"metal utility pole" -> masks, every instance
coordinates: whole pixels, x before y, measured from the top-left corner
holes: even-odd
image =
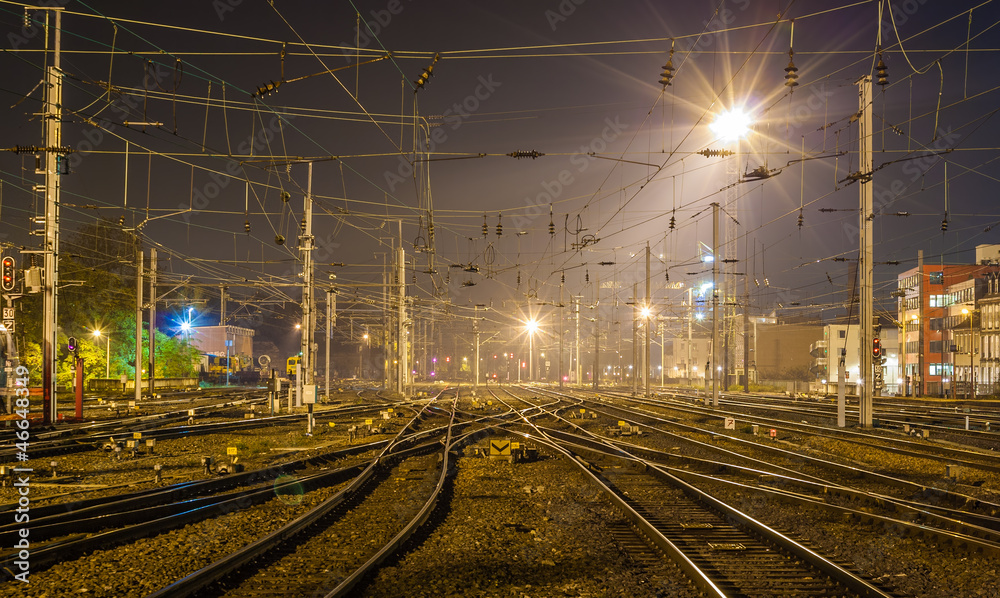
[[[873,401],[874,379],[872,346],[873,298],[873,247],[872,240],[873,192],[872,177],[873,173],[872,154],[871,107],[872,101],[871,78],[865,74],[859,81],[859,167],[860,181],[859,185],[860,203],[859,219],[860,237],[860,251],[859,274],[861,279],[860,290],[860,307],[859,334],[861,345],[861,360],[859,399],[859,424],[863,427],[871,427],[873,422]]]
[[[475,345],[473,375],[473,390],[477,390],[480,377],[479,365],[480,359],[480,334],[478,324],[478,311],[479,307],[484,307],[484,305],[476,304],[474,310],[473,332]]]
[[[304,204],[303,208],[304,218],[302,233],[299,237],[299,245],[303,266],[301,344],[302,357],[300,361],[300,369],[301,375],[296,379],[297,393],[296,404],[303,405],[303,386],[311,386],[314,382],[312,353],[313,337],[313,282],[312,245],[313,241],[312,228],[312,183],[313,165],[310,161],[307,172],[307,192],[304,198]],[[313,405],[309,402],[307,420],[307,433],[311,433],[313,426]]]
[[[580,296],[574,296],[573,299],[574,303],[573,306],[575,325],[575,362],[574,375],[575,384],[582,385],[580,355],[580,331],[579,327],[580,313]]]
[[[151,398],[155,398],[155,342],[156,320],[156,282],[157,266],[156,257],[157,253],[155,248],[151,248],[150,253],[150,263],[149,274],[150,280],[149,309],[150,319],[148,331],[148,344],[149,350],[148,363],[149,393]]]
[[[719,238],[720,205],[716,202],[711,204],[713,211],[713,258],[712,275],[713,279],[712,296],[712,314],[713,322],[710,366],[711,372],[706,372],[706,376],[711,376],[712,384],[712,406],[717,408],[719,404],[718,353],[720,348],[719,337],[719,291],[718,286]],[[706,395],[706,406],[709,400]]]
[[[225,326],[227,318],[226,315],[227,308],[226,301],[226,288],[224,285],[220,285],[220,315],[219,326]]]
[[[692,358],[693,320],[694,316],[693,303],[693,287],[688,287],[688,312],[687,316],[688,332],[687,344],[686,371],[687,384],[693,387],[692,374]]]
[[[637,337],[638,329],[638,312],[639,308],[637,291],[638,287],[638,283],[633,283],[632,308],[632,376],[632,388],[631,393],[634,397],[638,392],[638,381],[639,369],[642,365],[636,362],[641,361],[641,355],[640,344]]]
[[[325,342],[325,375],[326,381],[325,396],[325,400],[329,402],[330,394],[330,343],[332,335],[332,329],[334,325],[336,316],[336,290],[331,287],[327,292],[327,330]]]
[[[560,287],[559,303],[560,321],[558,326],[559,334],[559,338],[558,383],[560,389],[564,388],[564,332],[563,328],[565,324],[565,309],[563,296],[564,284],[561,282]]]
[[[660,386],[664,386],[666,383],[667,368],[665,367],[666,361],[665,357],[666,353],[665,345],[667,344],[667,336],[666,338],[667,327],[663,325],[663,321],[656,322],[658,323],[660,330]]]
[[[142,341],[141,337],[142,331],[143,286],[144,252],[140,249],[137,255],[136,268],[137,273],[136,290],[135,327],[135,380],[134,397],[137,402],[141,400],[142,356]]]
[[[650,347],[651,334],[650,327],[650,316],[644,316],[643,328],[644,346],[643,372],[644,396],[649,396],[650,392]],[[648,240],[646,246],[645,272],[646,274],[645,289],[645,296],[644,307],[647,311],[647,313],[651,313],[650,266],[650,248]]]
[[[406,327],[406,317],[405,292],[406,288],[405,271],[405,252],[403,247],[402,224],[401,220],[397,222],[399,227],[398,246],[396,250],[397,286],[397,320],[396,335],[397,339],[396,350],[396,366],[395,391],[401,394],[405,394],[405,387],[408,375],[408,371]]]
[[[743,318],[743,362],[744,392],[750,393],[749,364],[750,360],[749,343],[749,276],[744,275],[745,288],[744,293]],[[746,254],[748,260],[750,254]]]
[[[600,335],[599,322],[599,300],[600,282],[599,275],[596,279],[594,290],[594,352],[593,381],[593,388],[595,391],[599,390],[599,366],[600,346],[599,339]]]
[[[917,370],[913,378],[914,397],[924,396],[924,374],[925,370],[924,343],[924,325],[925,319],[923,298],[925,289],[924,284],[924,261],[923,250],[918,250],[917,265],[917,281],[918,315],[917,325],[918,333],[918,357]],[[905,343],[905,321],[903,324],[903,337]]]
[[[55,20],[53,64],[45,69],[45,101],[42,115],[45,121],[45,186],[43,307],[42,372],[43,396],[43,424],[53,423],[58,419],[56,394],[57,332],[58,276],[60,181],[61,126],[62,122],[61,107],[62,101],[61,44],[61,8],[38,8],[38,10],[54,11]],[[49,12],[45,12],[45,41],[47,50],[49,36]]]

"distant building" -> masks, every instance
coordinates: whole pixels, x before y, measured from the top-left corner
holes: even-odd
[[[860,363],[861,359],[860,332],[857,323],[853,324],[831,324],[823,327],[823,338],[812,343],[809,351],[814,360],[810,369],[820,382],[831,386],[839,384],[839,371],[840,359],[844,361],[846,383],[855,386],[860,378]],[[883,371],[883,385],[880,395],[893,395],[901,393],[901,385],[898,373],[900,360],[898,330],[895,326],[883,326],[879,337],[886,362],[882,365]],[[870,351],[870,346],[863,349]]]
[[[233,326],[201,326],[190,328],[189,332],[182,333],[189,336],[191,344],[199,349],[202,354],[220,357],[233,357],[238,359],[241,367],[251,367],[253,356],[253,345],[252,341],[255,330]]]
[[[808,376],[810,368],[813,364],[813,358],[810,353],[810,349],[815,340],[823,334],[823,326],[819,324],[783,323],[772,318],[761,320],[750,317],[750,350],[751,356],[750,369],[757,372],[757,378],[774,380],[796,378]]]
[[[970,384],[975,372],[978,384],[990,385],[981,352],[975,341],[980,335],[976,316],[980,301],[988,294],[988,279],[995,277],[998,270],[997,261],[1000,257],[1000,245],[981,245],[976,248],[977,264],[926,264],[920,252],[917,267],[902,272],[897,278],[898,322],[902,329],[900,370],[898,376],[902,381],[902,394],[943,396],[956,394],[961,383]],[[993,314],[1000,300],[999,296],[985,303]],[[959,374],[956,385],[956,366]]]

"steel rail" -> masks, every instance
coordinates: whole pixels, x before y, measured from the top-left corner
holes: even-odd
[[[277,530],[245,546],[167,586],[149,594],[147,598],[173,598],[197,595],[199,591],[231,574],[246,564],[268,552],[272,547],[286,541],[322,519],[336,507],[353,495],[370,479],[383,461],[390,457],[395,458],[395,454],[390,454],[393,448],[408,438],[404,434],[415,423],[421,419],[430,401],[416,415],[349,485],[324,501],[319,505]]]

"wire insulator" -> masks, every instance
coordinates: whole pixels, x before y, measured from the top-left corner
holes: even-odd
[[[798,217],[798,223],[797,221],[798,228],[802,228],[804,221],[804,217],[802,211],[800,210]]]
[[[434,66],[440,58],[440,55],[436,53],[431,63],[420,76],[415,83],[414,93],[425,86],[429,79],[429,78],[433,76]]]
[[[482,234],[485,238],[488,234],[488,230],[487,217],[484,213],[484,219],[482,227]]]
[[[251,225],[248,219],[247,221],[246,219],[244,229],[245,227],[245,232],[249,235],[251,231]]]
[[[519,287],[521,284],[521,275],[520,271],[518,271],[517,276],[517,286]]]
[[[541,156],[544,156],[545,154],[536,150],[518,150],[505,155],[517,159],[526,158],[530,158],[535,159]]]
[[[659,81],[664,87],[672,85],[672,80],[674,76],[674,68],[672,63],[672,59],[674,52],[674,44],[672,40],[670,53],[666,64],[662,68],[661,77]]]
[[[502,213],[498,213],[498,221],[496,227],[496,235],[497,237],[501,237],[503,233],[502,220]]]
[[[282,235],[278,234],[275,238],[275,243],[280,246],[285,244],[285,237]]]
[[[670,219],[669,226],[669,230],[674,230],[676,225],[676,221],[674,216],[672,215]]]
[[[665,281],[668,282],[669,282],[670,278],[669,277],[669,271],[665,270]]]
[[[786,72],[784,85],[791,88],[798,85],[797,81],[798,77],[797,73],[798,69],[795,65],[793,59],[793,51],[789,49],[789,57],[790,59],[788,65],[784,70]]]
[[[941,231],[946,233],[948,226],[948,220],[946,216],[942,221],[941,227]]]
[[[588,268],[585,272],[585,282],[588,282],[588,284],[590,280],[589,275],[589,270]]]
[[[876,67],[877,73],[876,72],[877,78],[876,84],[882,86],[889,84],[888,74],[888,70],[882,58],[881,52],[879,54],[879,60]]]
[[[696,153],[700,154],[708,158],[711,157],[726,157],[734,155],[735,151],[731,150],[719,149],[705,149]]]
[[[561,276],[561,283],[565,284],[565,273],[563,272]]]

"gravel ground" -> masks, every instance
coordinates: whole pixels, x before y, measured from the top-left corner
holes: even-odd
[[[979,597],[1000,598],[1000,566],[995,558],[972,555],[963,550],[942,548],[924,539],[901,535],[898,531],[880,527],[860,526],[856,522],[845,521],[825,511],[802,506],[793,508],[759,495],[745,496],[723,487],[714,485],[709,489],[723,501],[806,543],[836,561],[852,563],[856,569],[866,576],[884,583],[898,593],[926,598]]]
[[[542,457],[535,462],[513,464],[474,457],[460,458],[453,494],[446,514],[431,533],[397,562],[381,570],[361,595],[371,598],[443,596],[467,597],[618,596],[641,597],[698,595],[676,567],[668,563],[646,568],[633,561],[613,539],[608,525],[621,525],[625,521],[576,469],[559,459]]]
[[[334,493],[339,486],[300,495],[285,495],[241,512],[225,512],[220,508],[218,515],[207,520],[123,546],[96,551],[89,555],[57,565],[30,575],[28,584],[12,581],[0,585],[0,597],[28,597],[49,598],[73,596],[120,598],[144,596],[189,574],[239,547],[277,529],[300,515]]]
[[[324,450],[331,450],[381,439],[386,436],[372,435],[352,441],[348,440],[347,427],[364,421],[356,416],[333,420],[336,425],[332,428],[325,422],[317,426],[313,435],[306,436],[304,418],[301,424],[289,424],[178,439],[158,440],[152,455],[142,446],[143,453],[136,457],[124,456],[117,458],[113,454],[98,450],[70,454],[50,459],[31,459],[25,465],[34,469],[30,497],[39,504],[54,504],[86,498],[108,496],[206,477],[201,462],[202,456],[211,456],[214,463],[228,462],[231,458],[227,453],[228,447],[236,447],[238,460],[249,470],[263,468]],[[8,504],[17,500],[14,487],[0,488],[0,503]],[[162,465],[162,484],[155,484],[153,466]],[[57,478],[52,480],[50,461],[56,461]]]

